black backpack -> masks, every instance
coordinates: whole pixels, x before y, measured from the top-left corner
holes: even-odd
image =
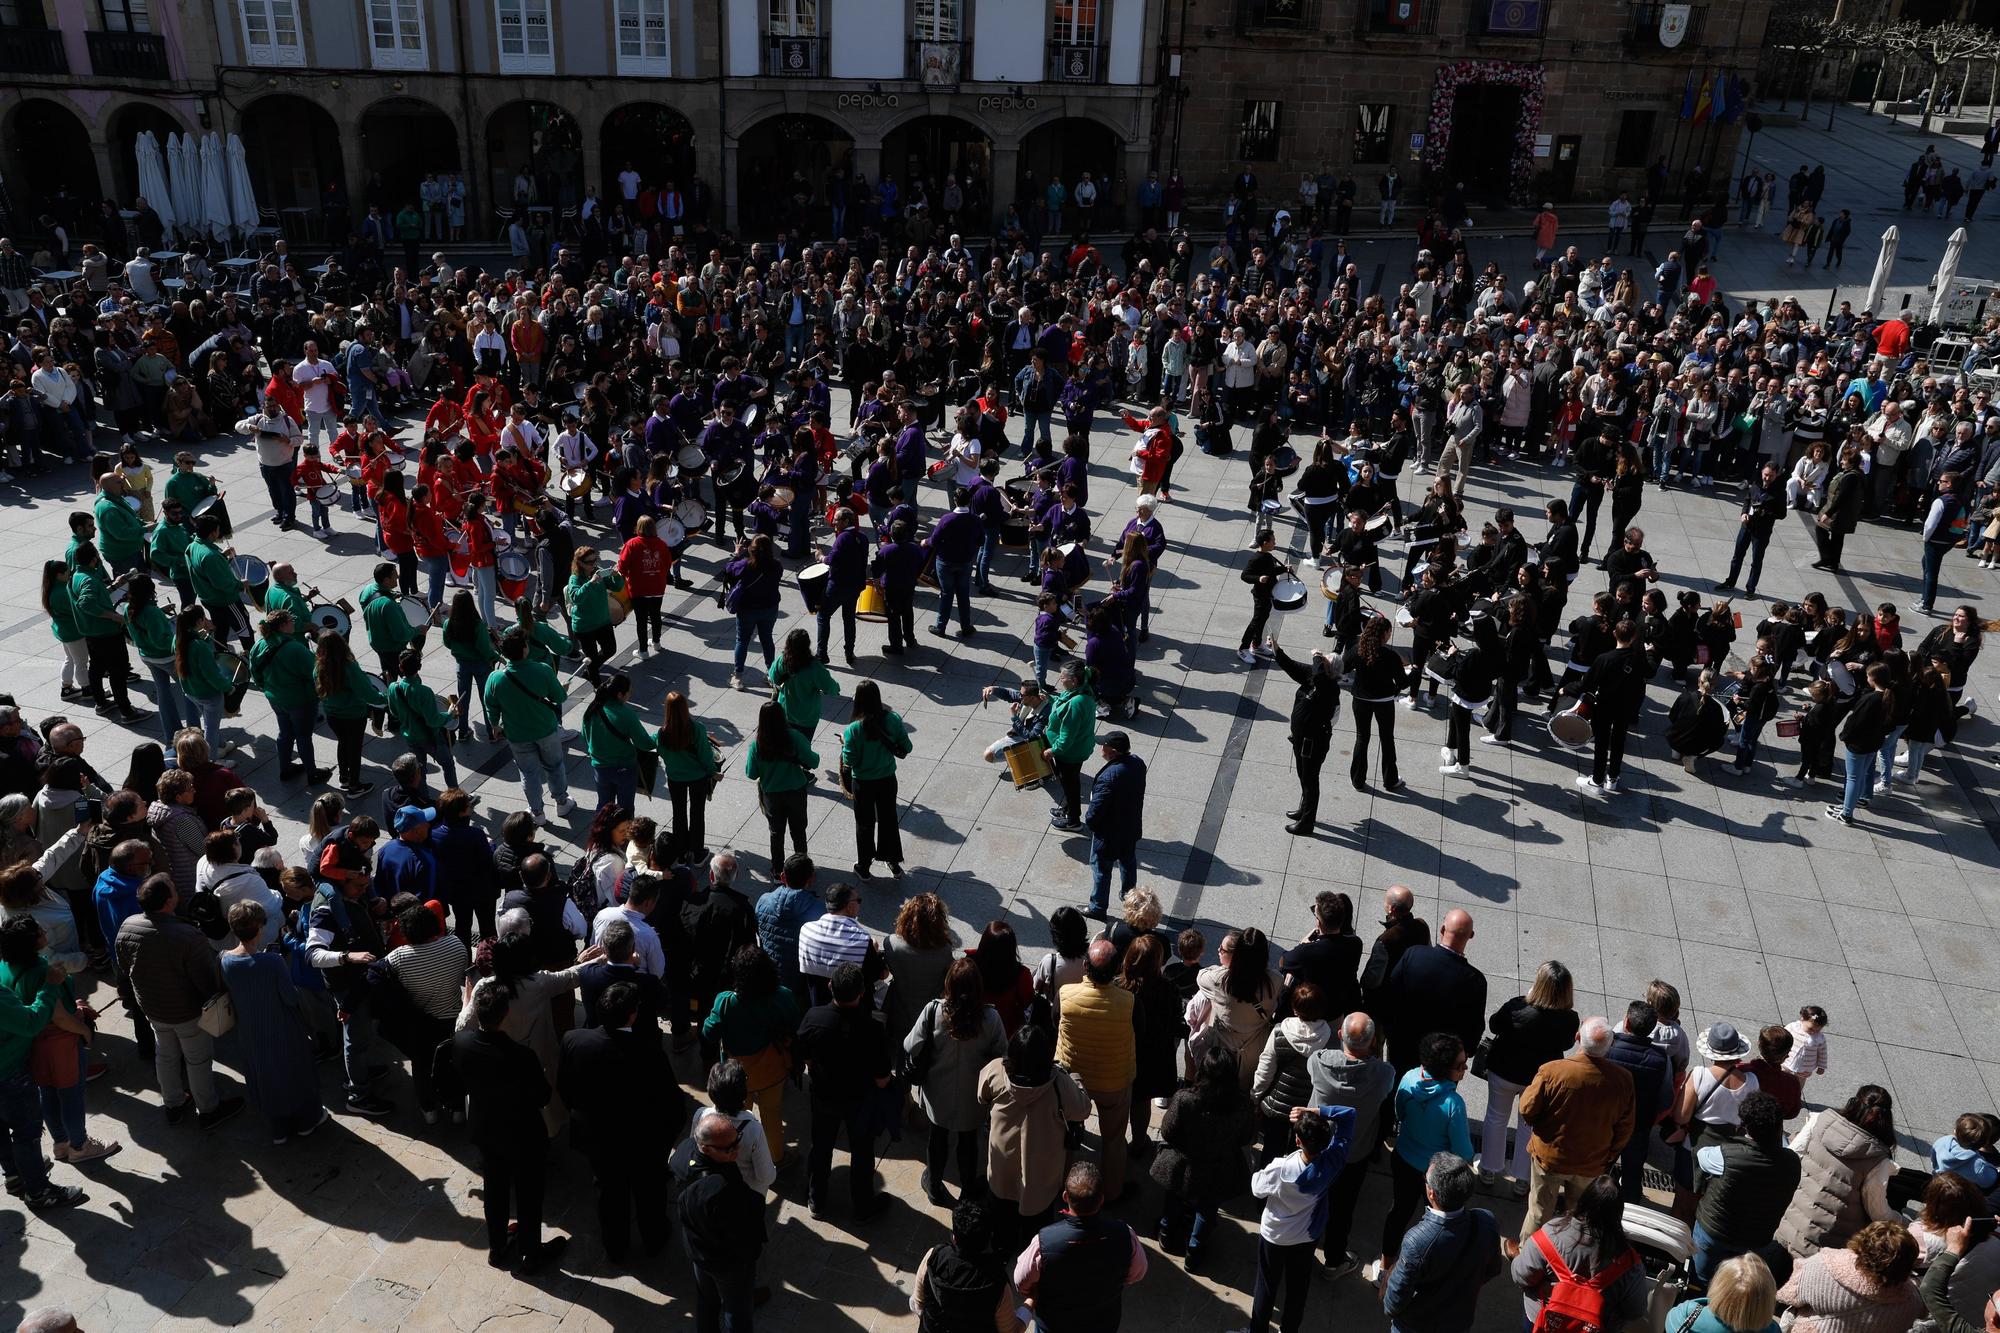
[[[229,933],[225,910],[219,898],[211,890],[203,889],[195,892],[189,900],[187,911],[187,919],[212,941],[223,940]]]

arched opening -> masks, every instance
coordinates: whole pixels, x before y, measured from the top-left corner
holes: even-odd
[[[896,127],[884,137],[881,162],[885,180],[895,178],[898,211],[906,215],[911,204],[920,199],[927,204],[928,218],[949,228],[983,224],[992,210],[991,141],[974,125],[951,116],[923,116]],[[954,186],[958,208],[952,208]]]
[[[511,210],[524,206],[551,224],[565,211],[574,212],[582,200],[582,136],[576,118],[563,108],[547,102],[526,101],[511,104],[494,113],[487,124],[489,195],[497,209]]]
[[[686,116],[674,108],[660,103],[646,102],[623,105],[606,116],[600,131],[600,155],[604,177],[600,187],[600,198],[612,204],[625,198],[619,177],[628,170],[636,174],[639,188],[662,188],[670,182],[685,192],[695,171],[694,127]]]
[[[1051,179],[1061,179],[1072,202],[1084,173],[1088,172],[1097,192],[1093,227],[1100,231],[1117,226],[1123,215],[1115,205],[1119,197],[1119,174],[1124,142],[1111,128],[1096,120],[1079,117],[1063,117],[1038,126],[1024,138],[1019,156],[1015,198],[1041,202]],[[1074,225],[1076,212],[1072,204],[1063,211],[1065,227]]]
[[[422,182],[426,176],[447,176],[462,171],[458,126],[445,112],[430,103],[412,98],[389,98],[371,105],[361,116],[360,139],[367,202],[380,205],[385,215],[392,216],[406,203],[420,202]]]
[[[281,93],[254,101],[242,114],[239,127],[255,195],[267,207],[279,210],[288,235],[296,238],[301,231],[310,238],[323,219],[326,239],[336,244],[344,240],[351,215],[339,131],[329,111],[313,100]]]
[[[57,102],[37,98],[20,102],[7,119],[3,139],[8,184],[17,208],[25,215],[21,224],[39,234],[43,230],[34,222],[45,213],[65,223],[73,233],[83,209],[96,205],[101,187],[88,130],[77,115]]]
[[[830,222],[825,183],[836,166],[851,172],[853,141],[846,131],[820,117],[788,113],[760,122],[741,137],[738,152],[738,180],[739,220],[745,231],[767,231],[782,227],[795,227],[808,234],[827,234]]]
[[[140,194],[135,143],[142,132],[151,131],[163,152],[169,135],[186,131],[178,119],[155,105],[132,102],[113,112],[108,122],[107,141],[111,148],[112,187],[115,198],[126,208]]]
[[[1446,174],[1453,182],[1462,183],[1473,199],[1498,205],[1510,198],[1525,92],[1512,84],[1484,83],[1459,88],[1453,109],[1449,141],[1446,150]]]

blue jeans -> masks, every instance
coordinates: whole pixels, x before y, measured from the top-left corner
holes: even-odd
[[[341,999],[340,1010],[347,1018],[340,1024],[345,1093],[350,1099],[369,1095],[373,1081],[368,1058],[375,1036],[371,1015],[358,995]]]
[[[312,743],[313,732],[318,716],[318,708],[315,703],[296,708],[274,708],[278,730],[278,750],[281,768],[288,754],[296,754],[299,763],[309,770],[315,768]]]
[[[1137,877],[1136,848],[1135,844],[1108,845],[1093,836],[1090,853],[1092,880],[1090,907],[1095,912],[1108,912],[1110,884],[1114,867],[1119,871],[1121,897],[1133,887]]]
[[[1724,580],[1725,584],[1733,584],[1744,560],[1746,549],[1750,557],[1750,569],[1745,589],[1748,594],[1754,595],[1761,573],[1763,563],[1770,539],[1770,533],[1755,534],[1751,524],[1741,523],[1739,527],[1728,572]]]
[[[182,694],[188,708],[190,724],[196,716],[213,755],[221,755],[223,747],[220,735],[220,729],[225,709],[225,698],[219,695],[212,698],[196,698]]]
[[[20,1073],[0,1080],[0,1134],[4,1134],[11,1173],[18,1176],[24,1195],[32,1195],[46,1188],[50,1182],[41,1144],[43,1124],[38,1090],[24,1069]]]
[[[696,1260],[693,1265],[695,1284],[695,1333],[751,1333],[754,1304],[754,1268],[709,1269]]]
[[[312,528],[323,530],[330,530],[330,513],[328,507],[316,498],[308,496],[308,503]]]
[[[1045,690],[1047,689],[1047,673],[1050,661],[1050,649],[1036,642],[1032,647],[1034,678],[1038,686]]]
[[[495,605],[497,586],[497,571],[493,566],[470,568],[474,595],[482,616],[488,625],[496,625]]]
[[[1873,774],[1877,757],[1875,751],[1858,752],[1850,748],[1845,750],[1846,774],[1844,792],[1841,809],[1845,816],[1851,818],[1859,801],[1871,793]]]
[[[1742,739],[1737,749],[1734,764],[1739,771],[1747,771],[1754,762],[1758,752],[1760,735],[1764,725],[1763,720],[1752,723],[1747,721],[1742,730]]]
[[[450,566],[447,556],[421,557],[419,566],[427,581],[427,600],[429,605],[434,607],[441,603],[445,594]],[[316,509],[315,522],[319,521]]]
[[[629,811],[635,808],[638,774],[636,767],[629,765],[601,766],[592,764],[599,810],[614,804]]]
[[[1664,481],[1674,453],[1674,446],[1670,435],[1648,435],[1648,444],[1650,452],[1653,480]]]
[[[77,462],[87,462],[91,454],[92,432],[79,407],[73,404],[66,408],[52,411],[50,415],[56,427],[55,432],[68,440],[71,452],[71,460]]]
[[[539,816],[543,811],[543,789],[545,783],[559,805],[569,800],[562,747],[554,733],[531,742],[509,741],[510,750],[523,778],[525,795],[530,811]]]
[[[974,583],[983,594],[991,592],[989,573],[990,565],[998,546],[999,534],[997,526],[990,528],[985,532],[980,549],[974,561]]]
[[[292,469],[290,464],[268,465],[259,464],[260,470],[276,517],[288,525],[296,520],[297,496],[292,484]]]
[[[1022,415],[1025,421],[1023,444],[1024,450],[1029,450],[1038,429],[1043,446],[1052,446],[1052,411],[1023,410]]]
[[[1920,605],[1925,608],[1931,608],[1935,601],[1943,561],[1952,548],[1947,545],[1925,542],[1921,548],[1922,590]]]
[[[968,634],[972,631],[970,603],[972,562],[950,563],[940,560],[934,566],[939,586],[939,610],[933,628],[941,633],[950,617],[952,605],[955,599],[959,606],[961,628]]]
[[[157,717],[166,745],[171,749],[175,732],[182,726],[184,718],[191,723],[194,719],[194,713],[177,681],[171,668],[148,665],[147,669],[151,674],[154,686],[154,700]]]
[[[461,702],[459,713],[459,727],[462,733],[470,730],[471,699],[477,697],[484,721],[490,730],[492,723],[491,711],[486,701],[483,686],[485,680],[477,675],[474,667],[463,661],[457,661],[457,689]]]
[[[1884,786],[1889,785],[1893,782],[1895,756],[1898,744],[1906,729],[1906,725],[1899,725],[1892,729],[1877,754],[1874,769]]]
[[[350,383],[350,413],[358,419],[372,419],[385,430],[392,429],[381,411],[379,393],[366,380],[356,379]]]
[[[737,612],[736,617],[736,638],[734,654],[734,673],[738,675],[742,673],[750,643],[754,634],[760,645],[766,666],[770,666],[775,657],[773,630],[778,617],[778,609],[774,607]]]
[[[85,1080],[80,1076],[72,1087],[59,1089],[43,1088],[38,1089],[42,1117],[54,1144],[80,1147],[87,1142]],[[79,1075],[87,1068],[87,1055],[79,1039],[75,1044]]]
[[[795,363],[804,358],[808,349],[807,325],[803,321],[796,324],[788,323],[785,327],[785,353],[788,360]]]
[[[1786,1255],[1783,1246],[1774,1240],[1762,1247],[1752,1250],[1742,1247],[1721,1244],[1697,1222],[1693,1229],[1694,1244],[1693,1269],[1695,1276],[1705,1283],[1711,1280],[1719,1267],[1728,1260],[1746,1253],[1755,1253],[1764,1258],[1775,1274],[1788,1274],[1793,1264],[1788,1256],[1780,1260],[1779,1255]]]

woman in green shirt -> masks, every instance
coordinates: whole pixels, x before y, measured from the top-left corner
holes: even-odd
[[[343,794],[351,800],[366,794],[374,784],[361,781],[362,746],[370,711],[384,707],[387,699],[378,682],[361,670],[346,639],[328,632],[319,638],[313,684],[323,712],[336,739],[336,775]]]
[[[624,578],[614,570],[599,570],[599,554],[593,547],[580,547],[573,553],[570,578],[564,592],[572,634],[585,655],[585,673],[595,689],[599,684],[602,666],[616,651],[610,593],[624,589]]]
[[[133,575],[128,581],[125,632],[153,679],[156,716],[161,726],[164,743],[171,749],[174,735],[185,722],[194,723],[194,714],[179,686],[174,673],[175,639],[173,624],[159,605],[156,584],[149,575]]]
[[[469,590],[462,589],[454,593],[442,634],[443,642],[455,661],[457,672],[456,686],[459,698],[457,740],[462,743],[471,739],[471,699],[478,697],[484,718],[481,742],[492,741],[492,714],[484,699],[483,685],[500,664],[497,635],[479,615],[475,598]]]
[[[721,770],[717,749],[703,726],[692,718],[690,706],[683,692],[671,690],[665,698],[663,721],[656,740],[672,806],[672,825],[668,863],[696,863],[710,855],[705,843],[705,807]]]
[[[221,722],[226,710],[231,712],[230,679],[219,664],[207,614],[200,606],[187,606],[176,615],[174,626],[174,676],[187,706],[190,724],[197,718],[213,754],[220,757],[225,749],[220,736]]]
[[[787,636],[779,660],[768,667],[768,677],[790,724],[811,736],[822,718],[822,699],[839,697],[839,688],[825,664],[815,658],[811,635],[805,629],[795,629]]]
[[[268,613],[261,623],[259,641],[249,654],[250,675],[267,699],[276,715],[280,781],[290,781],[303,776],[310,782],[324,782],[331,771],[316,767],[312,746],[313,729],[319,714],[319,701],[315,686],[315,663],[312,651],[292,636],[294,621],[289,611]],[[287,763],[295,755],[297,763]]]
[[[872,863],[877,857],[888,862],[893,875],[901,878],[903,854],[897,815],[897,761],[911,752],[907,728],[899,715],[884,706],[878,684],[871,679],[858,683],[854,699],[854,719],[843,731],[841,747],[843,782],[854,802],[857,856],[854,871],[862,880],[870,880]]]
[[[404,649],[397,659],[398,679],[388,687],[386,694],[389,718],[397,733],[421,762],[436,759],[447,789],[458,787],[458,775],[450,744],[451,714],[440,705],[435,692],[421,680],[421,653],[413,649]]]
[[[49,560],[44,562],[41,605],[52,622],[52,632],[64,651],[61,679],[61,695],[64,700],[75,700],[88,697],[88,669],[87,650],[81,630],[77,622],[70,586],[71,571],[66,560]]]
[[[39,922],[25,915],[0,927],[0,986],[13,993],[22,1008],[32,1008],[47,987],[55,993],[48,1026],[63,1035],[51,1039],[62,1047],[60,1061],[69,1082],[39,1088],[40,1108],[53,1137],[52,1156],[58,1161],[79,1164],[108,1157],[121,1150],[121,1143],[95,1140],[87,1132],[84,1088],[88,1063],[87,1048],[94,1034],[81,1014],[73,984],[65,974],[51,986],[50,965],[45,956],[49,941]]]
[[[622,673],[614,672],[598,689],[582,717],[580,730],[593,771],[600,810],[614,804],[628,811],[634,810],[642,755],[654,754],[657,746],[629,701],[632,681]]]
[[[807,791],[820,757],[812,750],[809,737],[789,724],[783,706],[774,700],[761,706],[754,737],[747,748],[745,774],[758,784],[762,806],[769,826],[772,874],[784,865],[785,836],[788,827],[798,854],[807,855],[806,834]]]

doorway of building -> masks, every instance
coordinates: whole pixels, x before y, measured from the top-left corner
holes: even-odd
[[[1509,197],[1523,95],[1520,89],[1498,84],[1474,84],[1462,88],[1456,93],[1451,116],[1451,135],[1446,157],[1446,172],[1450,183],[1462,183],[1469,200],[1495,205],[1504,204]]]

